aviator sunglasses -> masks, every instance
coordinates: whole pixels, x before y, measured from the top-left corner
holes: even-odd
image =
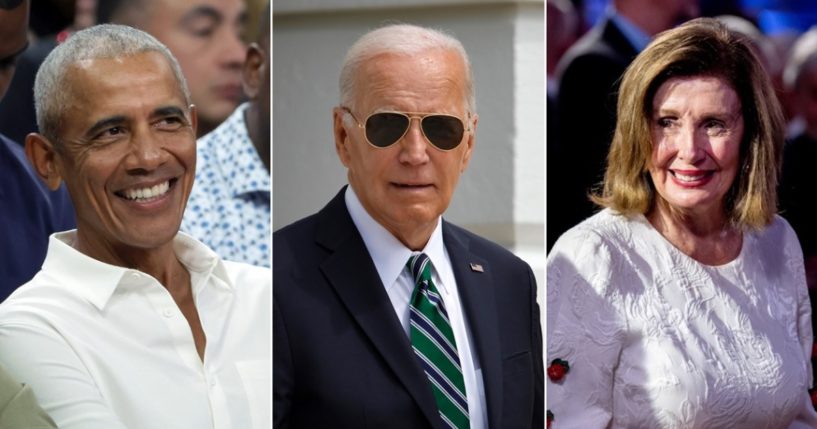
[[[447,151],[454,149],[461,143],[466,130],[463,120],[455,116],[445,114],[433,113],[403,112],[388,111],[384,112],[376,112],[369,115],[362,125],[349,108],[343,107],[341,108],[349,113],[356,122],[358,127],[363,128],[365,136],[369,144],[379,148],[385,148],[397,142],[407,133],[413,118],[419,118],[422,132],[427,141],[440,150]]]

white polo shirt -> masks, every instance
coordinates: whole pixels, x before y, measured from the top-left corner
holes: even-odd
[[[103,263],[74,250],[75,230],[52,235],[42,270],[0,305],[0,361],[17,380],[31,386],[40,404],[61,428],[78,429],[157,428],[222,429],[269,428],[271,423],[271,270],[220,260],[215,253],[188,235],[179,233],[174,240],[175,254],[190,272],[193,297],[207,339],[203,363],[196,350],[190,327],[169,292],[154,278],[142,272]]]

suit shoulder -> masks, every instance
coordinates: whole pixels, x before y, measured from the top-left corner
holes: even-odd
[[[272,241],[273,245],[273,271],[284,267],[290,266],[298,259],[298,255],[305,253],[305,246],[314,242],[318,220],[318,215],[317,213],[301,219],[281,228],[273,233]]]
[[[286,240],[294,238],[300,238],[304,235],[314,232],[317,219],[317,213],[303,218],[281,228],[273,232],[273,241],[280,240]]]

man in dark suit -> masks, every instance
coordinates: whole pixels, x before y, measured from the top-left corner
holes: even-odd
[[[341,72],[341,105],[334,109],[335,146],[342,163],[347,167],[349,184],[319,212],[273,233],[274,328],[273,411],[276,427],[401,428],[544,428],[542,340],[535,282],[529,266],[503,248],[441,219],[460,177],[470,160],[477,121],[468,60],[460,42],[435,30],[396,24],[363,35],[350,49]]]
[[[568,50],[557,67],[559,83],[554,121],[549,126],[556,137],[555,141],[548,141],[549,153],[547,178],[548,188],[547,244],[549,249],[558,237],[565,231],[593,214],[597,207],[587,197],[593,187],[602,182],[607,155],[616,123],[616,106],[619,81],[628,65],[649,42],[654,35],[698,15],[698,0],[614,0],[612,12]]]

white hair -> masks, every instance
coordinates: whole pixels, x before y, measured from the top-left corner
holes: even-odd
[[[798,38],[793,46],[784,70],[783,77],[784,87],[788,90],[795,90],[801,76],[807,67],[813,64],[817,61],[817,26],[813,26]]]
[[[41,134],[54,141],[58,141],[60,126],[61,114],[69,103],[70,91],[66,91],[65,78],[68,68],[79,61],[125,57],[147,52],[157,52],[166,58],[182,91],[186,104],[190,105],[190,94],[179,64],[168,48],[152,36],[142,31],[123,25],[103,24],[93,26],[73,34],[64,42],[51,51],[40,67],[35,78],[34,96],[37,124]]]
[[[474,113],[476,106],[470,62],[463,46],[457,39],[440,31],[408,24],[396,24],[382,27],[367,33],[358,39],[350,48],[347,53],[342,66],[339,81],[341,105],[354,109],[355,87],[355,78],[361,64],[374,57],[386,53],[392,53],[409,55],[435,49],[444,49],[453,51],[460,56],[465,66],[465,105],[469,112]]]

